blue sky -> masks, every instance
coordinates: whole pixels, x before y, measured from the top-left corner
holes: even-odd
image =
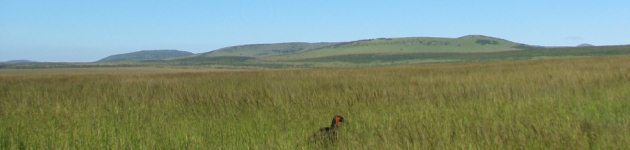
[[[94,61],[109,55],[149,49],[175,49],[196,52],[205,52],[228,46],[257,43],[292,42],[349,41],[369,38],[422,36],[439,37],[457,37],[472,34],[480,34],[498,37],[527,44],[551,46],[565,46],[586,43],[602,45],[630,44],[630,0],[526,0],[516,1],[494,0],[477,0],[473,1],[453,0],[429,1],[377,0],[320,0],[314,1],[282,0],[215,0],[211,1],[193,0],[14,0],[0,0],[0,61],[19,59],[27,59],[39,61]]]

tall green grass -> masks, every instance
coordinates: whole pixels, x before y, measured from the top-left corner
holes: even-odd
[[[587,149],[629,149],[630,139],[630,57],[591,58],[462,64],[439,64],[370,68],[344,68],[338,69],[233,71],[97,69],[27,70],[0,70],[0,149],[247,149],[317,149],[322,148],[345,149]],[[308,139],[321,127],[327,126],[336,113],[347,119],[340,129],[336,143],[316,144]]]

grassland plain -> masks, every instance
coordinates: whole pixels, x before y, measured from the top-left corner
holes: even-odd
[[[52,69],[30,70],[0,70],[0,149],[262,149],[448,149],[629,149],[630,135],[630,56],[472,63],[428,64],[384,67],[289,70],[217,71],[166,69]],[[329,124],[331,117],[336,114],[344,115],[346,121],[341,128],[338,141],[334,144],[314,144],[308,139],[318,129]]]

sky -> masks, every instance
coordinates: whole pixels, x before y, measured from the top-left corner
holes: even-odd
[[[626,0],[477,0],[473,1],[455,0],[386,0],[313,0],[309,1],[297,0],[0,0],[0,61],[23,59],[39,61],[64,62],[91,62],[113,54],[125,53],[141,50],[164,49],[174,49],[200,53],[224,47],[245,44],[291,42],[336,42],[385,37],[457,37],[474,34],[492,36],[526,44],[549,46],[572,46],[584,43],[599,45],[611,45],[630,44],[630,1]]]

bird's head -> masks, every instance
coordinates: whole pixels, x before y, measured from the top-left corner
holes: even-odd
[[[344,123],[344,118],[342,116],[338,115],[337,115],[333,118],[332,122],[331,127],[335,128],[340,126],[343,121]]]

